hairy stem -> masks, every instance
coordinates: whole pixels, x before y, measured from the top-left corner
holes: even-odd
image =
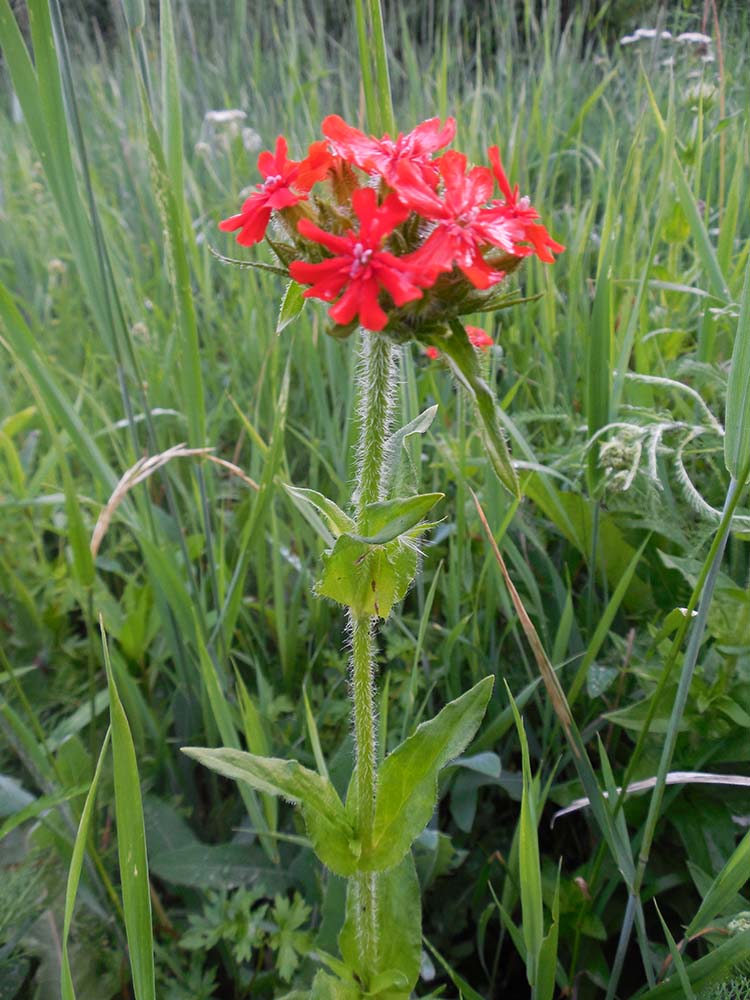
[[[361,522],[366,504],[383,499],[385,446],[390,424],[395,374],[393,349],[386,339],[362,331],[360,343],[360,385],[358,462],[355,501],[357,521]],[[352,649],[351,662],[351,690],[355,747],[355,782],[359,835],[365,851],[371,843],[377,778],[377,724],[374,697],[375,617],[350,615]],[[378,942],[377,927],[377,878],[375,874],[361,872],[354,876],[354,891],[357,933],[362,968],[369,977],[377,967]]]

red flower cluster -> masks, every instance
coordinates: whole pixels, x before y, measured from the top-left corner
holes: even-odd
[[[257,165],[265,181],[247,198],[240,213],[219,224],[224,231],[240,230],[237,241],[245,246],[260,242],[274,212],[286,232],[289,273],[293,280],[310,287],[303,294],[334,303],[328,313],[343,328],[356,320],[367,329],[378,332],[388,325],[393,311],[424,298],[428,292],[448,310],[474,290],[486,291],[502,280],[508,270],[529,254],[549,263],[565,248],[552,239],[529,200],[510,187],[496,146],[489,149],[490,166],[468,166],[465,155],[451,150],[435,157],[455,136],[455,120],[428,119],[406,135],[376,139],[354,129],[335,114],[322,121],[323,141],[314,142],[303,161],[288,161],[286,140],[278,137],[275,154],[262,152]],[[331,192],[327,199],[311,196],[314,184],[328,180]],[[442,275],[452,276],[450,293],[439,281]],[[496,181],[503,197],[493,199]]]

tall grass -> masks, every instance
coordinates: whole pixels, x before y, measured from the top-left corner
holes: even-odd
[[[449,513],[426,550],[420,582],[384,629],[381,709],[395,738],[492,669],[506,679],[526,722],[531,770],[524,769],[508,703],[499,684],[475,757],[455,767],[419,859],[427,912],[424,995],[444,976],[483,995],[522,995],[526,980],[514,927],[527,918],[519,858],[528,858],[530,780],[536,783],[544,926],[550,926],[560,858],[557,989],[575,984],[581,997],[602,996],[611,980],[630,887],[639,935],[621,941],[622,997],[679,970],[699,989],[750,956],[746,932],[728,933],[749,868],[733,817],[745,809],[738,791],[667,789],[648,819],[643,799],[600,795],[589,813],[549,824],[546,803],[565,804],[581,792],[577,752],[583,746],[599,792],[657,773],[665,732],[675,739],[666,769],[746,772],[743,728],[750,724],[746,521],[735,519],[682,718],[670,721],[689,621],[677,609],[694,603],[727,488],[721,427],[748,249],[747,14],[739,4],[719,12],[724,76],[689,43],[645,41],[624,47],[583,4],[566,21],[554,0],[509,15],[498,3],[481,12],[464,3],[385,6],[397,128],[436,114],[457,116],[460,146],[479,161],[498,142],[507,170],[568,249],[552,270],[529,263],[518,283],[531,302],[483,321],[498,341],[487,362],[528,499],[512,504],[487,466],[469,407],[452,393],[440,367],[407,348],[401,361],[405,423],[434,403],[440,408],[422,449],[411,453],[425,491],[449,488]],[[109,819],[119,779],[97,754],[105,739],[106,677],[96,621],[100,613],[111,641],[110,691],[118,691],[138,762],[151,855],[189,819],[192,837],[225,852],[191,874],[151,865],[159,981],[190,982],[190,962],[169,943],[201,907],[207,889],[237,886],[233,837],[248,845],[244,879],[278,892],[276,858],[311,904],[321,949],[341,911],[334,880],[314,884],[287,814],[248,794],[242,802],[175,752],[175,745],[222,742],[314,763],[323,747],[336,786],[346,787],[345,651],[330,648],[339,613],[312,594],[320,543],[281,484],[305,484],[339,500],[348,494],[354,404],[353,353],[325,335],[324,314],[311,306],[276,337],[281,284],[273,272],[223,265],[211,251],[235,255],[215,227],[256,179],[254,159],[283,132],[297,152],[318,136],[321,117],[334,111],[357,123],[363,111],[354,17],[338,20],[325,5],[165,2],[147,16],[134,4],[113,7],[114,28],[106,38],[67,16],[66,5],[31,0],[29,35],[17,31],[8,0],[0,0],[0,352],[0,621],[3,637],[0,773],[18,780],[6,812],[45,802],[14,834],[24,845],[1,864],[48,844],[82,879],[78,910],[63,902],[52,878],[37,906],[70,937],[72,980],[83,997],[95,947],[87,915],[97,913],[107,944],[100,961],[114,981],[124,943]],[[124,471],[182,441],[234,463],[248,479],[199,457],[174,459],[124,497],[92,564],[85,543]],[[577,740],[568,741],[477,515],[473,489],[575,719]],[[701,29],[699,15],[677,8],[641,21],[673,32]],[[0,920],[0,961],[34,947],[27,929],[9,937]],[[225,996],[234,960],[223,948],[218,976]],[[653,832],[653,846],[637,885],[638,853]],[[65,797],[95,780],[97,801]],[[232,125],[209,113],[223,108],[246,113]],[[653,898],[686,968],[671,954]],[[280,996],[271,973],[253,987]],[[24,119],[13,112],[14,81]]]

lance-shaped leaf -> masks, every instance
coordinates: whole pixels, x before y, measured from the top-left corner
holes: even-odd
[[[187,747],[182,752],[222,775],[247,784],[257,791],[281,797],[301,807],[308,834],[316,854],[329,869],[338,875],[349,876],[356,870],[360,849],[356,836],[339,797],[330,781],[293,760],[264,757],[229,748],[214,749]]]
[[[281,304],[276,329],[277,335],[282,333],[285,328],[301,313],[306,303],[301,286],[294,282],[290,282],[287,286]]]
[[[462,753],[477,731],[485,712],[495,679],[489,675],[463,695],[449,704],[433,719],[419,726],[415,733],[386,758],[379,774],[371,848],[361,857],[360,866],[365,870],[384,871],[399,863],[428,822],[436,806],[438,773],[446,765]]]
[[[476,411],[482,424],[482,437],[488,456],[499,479],[514,497],[520,498],[520,488],[497,412],[497,402],[494,394],[482,375],[478,357],[461,322],[457,320],[450,320],[450,335],[435,334],[422,338],[438,349],[448,360],[453,375],[474,400]]]
[[[341,534],[331,551],[323,556],[324,568],[322,577],[317,586],[317,594],[328,597],[349,608],[358,616],[376,616],[386,619],[394,605],[404,597],[416,573],[417,563],[417,552],[413,542],[395,538],[383,545],[375,545],[349,534]]]
[[[539,969],[539,958],[544,937],[544,928],[541,871],[537,831],[536,796],[532,777],[528,744],[523,723],[506,682],[506,687],[521,745],[523,785],[519,835],[519,860],[524,942],[525,940],[527,978],[532,990],[536,989]]]
[[[385,495],[389,495],[391,491],[399,488],[399,484],[406,478],[400,471],[405,461],[408,469],[410,465],[408,441],[415,435],[424,434],[430,428],[438,409],[438,405],[433,405],[393,433],[386,441],[384,448],[383,470],[383,483]]]
[[[352,531],[355,525],[353,520],[331,500],[320,493],[316,491],[284,484],[284,488],[291,500],[317,532],[323,536],[332,547],[336,538],[343,533]],[[320,522],[319,514],[323,516],[324,524]]]
[[[377,879],[376,899],[378,912],[376,924],[378,928],[377,953],[374,969],[363,969],[356,933],[357,880],[350,880],[347,891],[345,922],[339,936],[339,946],[342,956],[348,967],[357,973],[361,981],[369,982],[370,993],[387,992],[388,997],[395,995],[409,996],[418,979],[421,960],[421,908],[420,887],[412,854],[408,852],[399,864],[390,870],[373,876]]]
[[[731,475],[737,478],[744,474],[750,460],[750,258],[748,258],[740,307],[739,317],[730,370],[727,394],[725,430],[725,465]]]
[[[442,493],[431,493],[367,504],[364,510],[359,534],[352,536],[370,545],[379,545],[387,543],[415,527],[432,507],[446,495]]]

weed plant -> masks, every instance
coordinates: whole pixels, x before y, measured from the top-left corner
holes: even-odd
[[[304,831],[290,807],[236,789],[179,754],[180,745],[233,745],[315,766],[322,752],[340,795],[349,783],[351,745],[346,700],[346,650],[331,644],[344,615],[312,594],[319,541],[280,484],[303,484],[344,503],[354,475],[354,352],[326,335],[326,311],[312,304],[277,337],[279,276],[223,264],[212,253],[235,254],[216,227],[256,178],[255,159],[282,131],[300,154],[329,112],[360,122],[363,104],[354,20],[315,5],[163,2],[142,21],[137,0],[114,6],[107,40],[39,0],[22,20],[35,62],[25,68],[9,0],[0,0],[0,790],[0,861],[5,886],[23,862],[30,872],[0,929],[0,982],[8,997],[54,997],[67,967],[78,997],[147,996],[150,979],[162,997],[280,997],[312,979],[316,949],[333,952],[344,909],[343,882],[316,870]],[[461,148],[478,161],[497,142],[508,170],[567,249],[552,272],[530,261],[515,287],[534,301],[491,318],[487,377],[502,404],[526,500],[516,505],[493,477],[471,409],[434,362],[411,348],[400,357],[404,424],[437,403],[432,430],[409,454],[422,491],[446,491],[445,517],[425,548],[421,576],[380,633],[379,718],[394,744],[489,672],[506,681],[524,717],[530,766],[524,814],[522,751],[503,683],[497,683],[482,731],[441,782],[439,808],[415,849],[425,916],[420,996],[527,996],[522,815],[536,816],[545,925],[551,925],[558,877],[556,990],[586,998],[616,996],[737,996],[750,936],[735,917],[748,908],[747,731],[750,726],[750,609],[747,522],[740,494],[681,718],[673,718],[688,626],[728,494],[723,445],[729,364],[736,338],[749,245],[748,16],[743,4],[713,6],[646,8],[620,30],[657,29],[623,46],[593,8],[577,4],[566,20],[553,0],[506,17],[504,6],[436,3],[387,7],[390,72],[399,127],[454,114]],[[471,495],[473,491],[570,707],[582,744],[568,740]],[[670,782],[650,818],[648,793],[617,798],[616,787],[657,775],[665,738],[675,739],[669,772],[733,775],[731,784]],[[632,935],[624,937],[629,892],[603,831],[601,807],[634,868],[654,822]],[[121,493],[93,557],[88,544],[126,469],[185,443],[147,478]],[[575,746],[584,746],[611,805],[551,816],[584,794]],[[138,843],[141,798],[150,882],[125,863]],[[109,671],[105,672],[98,616],[108,633]],[[712,42],[676,41],[705,28]]]

